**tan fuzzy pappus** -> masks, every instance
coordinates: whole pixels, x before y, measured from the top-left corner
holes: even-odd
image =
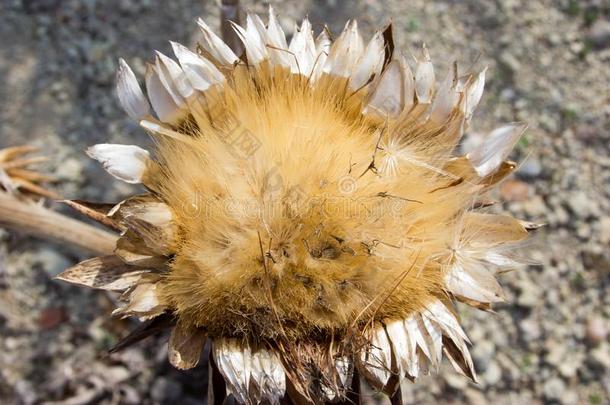
[[[440,365],[443,351],[458,371],[475,378],[466,338],[452,303],[460,301],[484,310],[504,298],[494,274],[518,265],[510,252],[535,226],[509,217],[482,212],[486,193],[514,170],[515,164],[504,160],[526,127],[513,123],[492,131],[481,145],[464,157],[453,155],[483,93],[485,71],[461,74],[455,64],[438,84],[426,47],[413,59],[394,49],[391,26],[379,32],[365,45],[353,21],[334,42],[326,29],[315,40],[308,20],[301,23],[289,45],[271,9],[267,25],[256,15],[248,15],[246,27],[234,26],[246,49],[238,58],[200,19],[203,41],[195,52],[172,42],[177,61],[158,53],[146,69],[146,98],[129,66],[121,59],[116,82],[122,107],[157,141],[153,154],[133,145],[95,145],[87,152],[119,180],[143,184],[149,192],[105,209],[105,223],[123,232],[114,255],[85,261],[60,275],[60,279],[91,287],[123,292],[124,305],[113,314],[146,320],[138,336],[170,327],[170,362],[181,369],[196,366],[207,338],[213,340],[212,364],[224,378],[227,390],[239,403],[279,402],[280,398],[317,403],[344,399],[359,374],[375,388],[392,395],[403,378],[415,378]]]

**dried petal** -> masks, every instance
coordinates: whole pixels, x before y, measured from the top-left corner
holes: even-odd
[[[173,50],[191,86],[195,89],[201,91],[207,91],[211,86],[225,82],[225,77],[212,63],[191,51],[183,45],[175,42],[171,42]]]
[[[433,319],[444,331],[451,330],[459,337],[469,343],[470,341],[452,312],[446,307],[444,303],[439,300],[435,300],[429,304],[424,314],[431,319]]]
[[[115,346],[110,349],[108,353],[116,353],[125,349],[147,338],[155,335],[173,327],[175,323],[174,316],[166,313],[145,322],[141,324],[118,342]]]
[[[383,117],[389,116],[396,117],[401,113],[404,108],[404,96],[403,91],[404,87],[403,80],[403,71],[399,61],[394,60],[387,66],[375,88],[367,105],[364,110],[364,114],[375,113]]]
[[[284,369],[279,358],[274,352],[262,348],[252,352],[252,358],[251,362],[252,370],[250,376],[250,388],[256,391],[257,395],[257,402],[268,402],[272,404],[279,404],[285,393],[286,389],[286,377]]]
[[[108,172],[115,177],[128,183],[136,184],[141,182],[147,167],[149,160],[149,152],[137,146],[131,145],[103,144],[98,144],[91,147],[87,150],[87,154],[92,158],[99,161]]]
[[[445,278],[445,283],[449,291],[453,294],[484,303],[500,302],[504,301],[504,296],[501,287],[494,276],[478,262],[471,260],[463,260],[458,260],[452,266]]]
[[[422,56],[420,60],[418,60],[415,75],[415,88],[417,99],[420,104],[427,104],[431,103],[434,90],[435,82],[434,68],[429,56],[428,51],[424,44],[422,51]]]
[[[300,74],[308,77],[312,74],[312,70],[316,61],[316,49],[313,37],[312,28],[308,19],[307,18],[303,20],[300,29],[295,28],[295,33],[291,41],[289,48],[290,57],[289,61],[291,66],[291,72],[295,74]]]
[[[373,332],[373,335],[369,347],[365,349],[361,352],[359,368],[362,374],[372,386],[381,391],[388,383],[393,374],[392,367],[392,346],[385,329],[382,325],[378,325]]]
[[[203,39],[202,46],[216,61],[223,65],[232,65],[238,62],[239,59],[226,43],[215,34],[205,22],[200,18],[197,22],[203,33]]]
[[[415,101],[415,79],[412,71],[404,56],[401,56],[399,60],[401,65],[403,81],[404,109],[410,109],[413,105]]]
[[[113,255],[108,256],[98,257],[84,261],[66,270],[57,276],[57,279],[71,283],[93,288],[115,291],[123,291],[133,286],[140,280],[142,275],[150,272],[150,270],[141,269],[125,264],[121,259]]]
[[[174,101],[176,105],[181,106],[185,104],[185,99],[191,96],[194,91],[193,87],[178,63],[160,52],[156,51],[155,66],[161,82],[168,92]]]
[[[251,15],[247,15],[247,29],[245,29],[235,23],[231,22],[233,28],[240,39],[243,43],[246,50],[246,54],[249,64],[253,66],[257,65],[267,58],[267,53],[265,44],[255,26]]]
[[[179,324],[173,328],[168,345],[168,357],[171,364],[178,369],[184,370],[193,368],[198,364],[203,348],[205,344],[206,336],[202,329],[187,327]]]
[[[520,123],[514,123],[499,128],[492,131],[485,139],[482,144],[473,151],[468,154],[468,157],[479,176],[484,177],[496,171],[508,156],[510,152],[527,127],[527,125]]]
[[[124,59],[119,59],[119,67],[117,71],[116,79],[117,93],[121,106],[130,117],[138,121],[147,116],[150,115],[150,105],[147,99],[143,93],[139,85],[135,75]]]
[[[290,54],[285,34],[277,18],[273,9],[270,4],[269,9],[269,20],[266,32],[267,44],[268,44],[267,51],[271,60],[275,65],[287,67],[291,67],[292,63],[291,60],[294,60],[294,56]]]
[[[161,303],[157,294],[157,283],[155,282],[139,283],[135,287],[128,295],[128,304],[113,311],[112,315],[124,318],[130,316],[137,316],[141,319],[150,319],[155,317],[164,313],[167,307]]]
[[[460,94],[456,88],[458,81],[456,64],[451,69],[444,81],[440,85],[431,107],[430,117],[430,121],[435,123],[442,124],[449,118],[452,112],[457,106],[460,99]]]
[[[412,340],[429,360],[432,356],[431,351],[425,338],[426,331],[422,324],[418,323],[419,314],[416,313],[411,316],[405,320],[405,325],[408,331],[409,331],[409,335]]]
[[[482,96],[484,90],[485,80],[485,75],[487,70],[487,66],[478,74],[466,89],[465,93],[464,116],[468,119],[472,116]]]
[[[172,124],[179,122],[186,114],[184,107],[181,103],[175,101],[174,97],[167,89],[161,80],[158,70],[155,66],[148,64],[145,77],[147,92],[153,108],[159,119],[164,122]]]
[[[362,56],[358,62],[350,78],[350,85],[352,89],[358,89],[365,85],[372,77],[379,75],[383,66],[385,54],[383,32],[377,31],[367,46]]]
[[[108,212],[108,216],[114,219],[123,221],[130,217],[146,222],[167,232],[171,232],[173,225],[173,214],[169,206],[155,197],[149,194],[132,197],[117,204]]]
[[[162,269],[166,267],[167,258],[158,253],[151,251],[139,235],[131,230],[128,230],[117,242],[116,248],[114,254],[121,258],[125,263],[136,266],[142,267]]]
[[[455,370],[470,378],[473,382],[477,383],[476,374],[473,362],[467,347],[463,341],[453,339],[447,336],[443,336],[443,342],[445,354],[446,354]]]
[[[172,254],[173,231],[170,224],[165,228],[158,227],[146,221],[134,216],[128,216],[124,218],[124,223],[128,226],[129,230],[139,237],[139,239],[150,252],[154,252],[156,255],[167,256]]]
[[[418,364],[417,359],[415,356],[416,352],[414,342],[408,334],[404,320],[398,320],[386,323],[386,328],[388,336],[392,344],[393,353],[395,357],[401,376],[407,374],[414,378],[418,376]]]
[[[215,362],[227,385],[227,391],[234,395],[237,401],[244,404],[248,403],[249,395],[249,384],[252,367],[252,355],[249,347],[235,339],[230,339],[220,338],[213,341],[213,353]]]
[[[364,46],[362,39],[358,31],[358,26],[355,20],[347,23],[344,30],[337,40],[333,43],[324,67],[324,72],[331,75],[346,78],[350,76],[362,54]]]
[[[466,215],[464,221],[464,229],[468,231],[464,236],[470,247],[491,247],[509,243],[519,242],[526,239],[528,235],[528,231],[519,220],[505,215],[499,215],[475,213],[470,212]]]
[[[432,356],[431,361],[434,366],[438,368],[442,360],[442,332],[440,328],[437,323],[424,314],[421,314],[421,319],[428,336],[428,346],[433,349],[431,351]]]

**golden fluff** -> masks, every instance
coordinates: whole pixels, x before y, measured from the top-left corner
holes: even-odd
[[[122,232],[114,255],[88,260],[66,271],[58,278],[91,287],[120,291],[126,304],[113,313],[119,316],[135,316],[147,322],[117,347],[170,327],[169,359],[178,369],[196,366],[207,338],[212,340],[211,372],[223,375],[227,391],[240,403],[279,402],[282,397],[314,403],[345,399],[358,375],[377,389],[393,395],[403,378],[413,379],[440,364],[443,350],[457,370],[475,379],[472,361],[452,302],[457,300],[485,310],[503,297],[494,274],[517,264],[505,252],[526,237],[533,226],[509,217],[482,213],[482,196],[516,167],[505,159],[525,127],[512,123],[491,132],[480,147],[463,157],[453,154],[483,92],[485,71],[460,75],[456,64],[438,85],[426,48],[412,61],[394,48],[391,26],[379,32],[365,45],[353,21],[334,42],[325,29],[315,40],[310,23],[306,19],[288,43],[272,9],[267,25],[256,15],[248,15],[246,28],[234,26],[246,49],[239,58],[200,20],[204,40],[195,52],[172,42],[177,62],[158,52],[146,70],[146,98],[129,66],[121,59],[117,77],[118,96],[123,107],[157,141],[153,155],[137,146],[104,144],[91,147],[87,154],[101,162],[111,175],[131,183],[142,183],[149,192],[123,201],[105,212],[104,223]]]

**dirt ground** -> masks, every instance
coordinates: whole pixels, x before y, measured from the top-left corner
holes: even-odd
[[[502,208],[519,217],[548,224],[525,249],[533,264],[502,277],[509,302],[497,306],[495,315],[461,307],[465,328],[474,343],[472,350],[481,383],[472,384],[445,365],[440,373],[403,386],[407,403],[478,404],[562,403],[567,404],[610,404],[610,110],[610,2],[606,0],[514,0],[498,1],[476,0],[355,0],[273,0],[287,33],[293,32],[291,20],[309,15],[318,31],[325,21],[336,34],[349,18],[357,18],[366,36],[392,20],[399,45],[413,51],[425,42],[441,76],[455,59],[463,66],[489,66],[486,90],[467,139],[472,140],[501,123],[526,120],[530,128],[512,157],[521,163],[518,173],[501,187]],[[112,180],[83,153],[87,146],[101,142],[148,144],[147,136],[120,110],[114,91],[114,73],[118,57],[124,57],[140,76],[154,49],[170,54],[168,39],[194,46],[198,38],[195,20],[200,16],[217,28],[219,19],[216,1],[186,0],[2,0],[0,8],[0,147],[27,143],[36,145],[51,159],[41,168],[60,179],[52,188],[66,198],[113,201],[134,192],[134,188]],[[104,352],[134,324],[108,318],[113,304],[105,294],[73,287],[51,280],[63,269],[88,256],[81,252],[0,229],[0,404],[160,404],[164,403],[203,404],[207,382],[206,364],[182,373],[169,366],[163,336],[111,357]],[[266,13],[267,1],[244,1],[247,10]],[[369,394],[366,403],[383,402],[385,397]]]

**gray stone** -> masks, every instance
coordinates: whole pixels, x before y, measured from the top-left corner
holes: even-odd
[[[19,380],[14,386],[15,390],[18,394],[20,399],[23,404],[28,405],[36,403],[38,401],[38,397],[36,393],[36,390],[29,381],[25,380]]]
[[[500,56],[500,60],[503,65],[513,74],[518,72],[521,68],[521,64],[517,58],[511,53],[508,51],[504,51]]]
[[[608,322],[600,316],[592,316],[587,320],[586,325],[586,335],[587,339],[591,344],[596,345],[601,343],[607,340],[608,336]]]
[[[519,323],[519,327],[521,328],[523,340],[527,342],[531,342],[540,339],[541,334],[540,327],[540,321],[532,318],[527,318]]]
[[[599,208],[597,204],[594,199],[590,198],[584,191],[580,191],[575,193],[567,199],[568,204],[571,210],[577,217],[582,218],[586,218],[590,216],[596,216],[599,212]]]
[[[153,400],[161,403],[165,403],[177,400],[181,396],[182,392],[182,387],[175,381],[165,377],[158,377],[154,382],[151,389],[150,394]]]
[[[451,372],[444,376],[444,378],[448,386],[456,390],[460,390],[460,391],[464,389],[468,386],[468,381],[465,377],[460,375],[456,373]]]
[[[557,401],[560,400],[565,391],[565,384],[559,377],[555,377],[546,381],[543,386],[543,393],[545,398],[549,400],[553,400]]]
[[[484,394],[480,391],[475,389],[469,388],[464,391],[464,396],[465,396],[467,400],[469,405],[486,405],[489,403],[488,402]]]
[[[610,347],[607,342],[603,342],[605,343],[601,345],[589,352],[588,363],[594,368],[600,371],[604,372],[610,369]]]
[[[82,181],[83,165],[81,161],[82,160],[71,157],[64,160],[58,165],[55,175],[61,180],[69,181],[74,182],[78,182]]]
[[[501,381],[502,377],[502,370],[496,361],[491,361],[483,377],[485,382],[490,386],[495,386]]]
[[[542,172],[542,166],[539,160],[534,157],[530,157],[523,163],[519,169],[518,174],[523,177],[528,178],[537,178]]]
[[[121,383],[125,381],[131,377],[131,373],[127,368],[120,366],[113,366],[106,369],[104,373],[104,377],[110,385],[115,385]]]
[[[562,342],[557,342],[552,340],[548,340],[545,346],[548,352],[545,357],[545,361],[549,364],[556,368],[564,362],[568,349],[568,347]]]
[[[546,213],[547,209],[544,200],[539,195],[535,195],[535,196],[523,202],[523,209],[529,216],[534,217],[542,217]]]
[[[529,280],[524,278],[518,282],[519,292],[517,300],[517,304],[522,306],[532,308],[541,305],[543,292],[544,292],[539,286],[533,283]]]
[[[597,48],[604,48],[610,46],[610,21],[604,19],[600,19],[591,26],[587,35],[587,39]]]
[[[476,369],[482,372],[486,371],[493,356],[495,352],[495,346],[492,341],[487,339],[479,341],[474,345],[472,352],[473,359],[475,363]]]
[[[579,397],[578,392],[571,390],[565,391],[561,398],[560,401],[562,405],[578,405],[580,400]]]
[[[42,248],[36,253],[35,260],[36,262],[40,263],[41,267],[50,278],[53,278],[73,264],[72,261],[69,260],[63,255],[56,250],[51,248]]]

